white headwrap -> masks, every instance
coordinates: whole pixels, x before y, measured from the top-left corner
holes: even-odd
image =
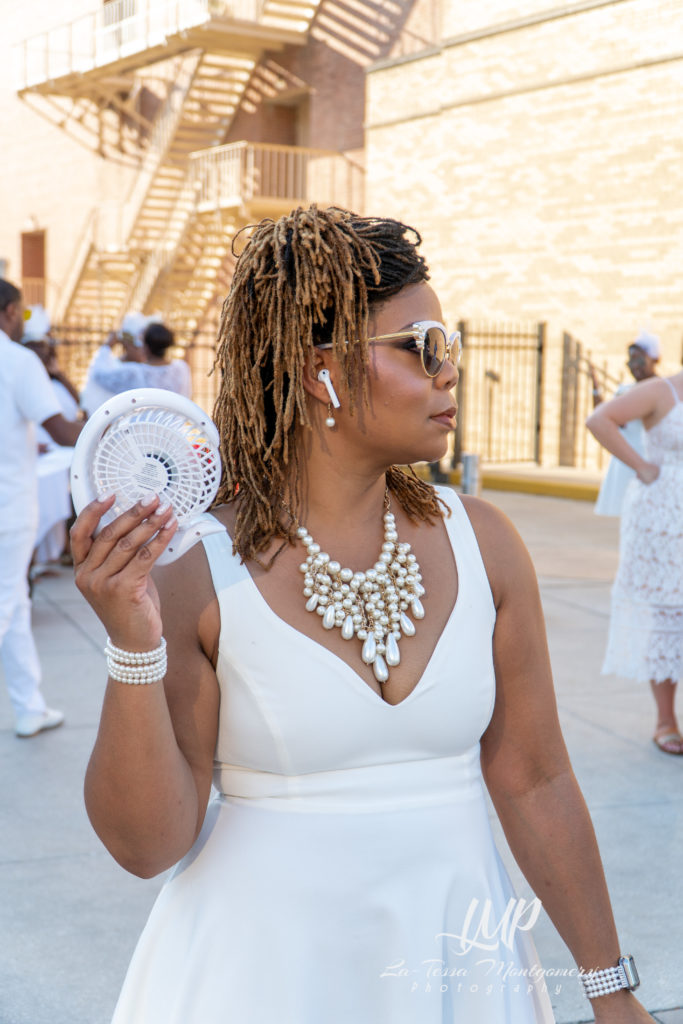
[[[654,360],[659,360],[661,353],[660,339],[655,335],[644,330],[640,330],[637,336],[631,343],[639,348]]]
[[[51,326],[50,317],[42,305],[38,304],[29,307],[30,315],[24,326],[24,333],[21,342],[38,341],[43,340],[46,336]]]
[[[124,315],[120,328],[121,332],[131,335],[131,336],[136,347],[141,347],[142,343],[142,337],[148,323],[148,318],[140,312],[130,311]]]

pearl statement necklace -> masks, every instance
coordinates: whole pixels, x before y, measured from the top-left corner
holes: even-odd
[[[406,612],[409,608],[414,619],[423,619],[424,611],[420,598],[424,593],[418,564],[407,543],[398,543],[398,536],[387,493],[385,497],[384,540],[379,558],[373,568],[360,573],[343,567],[322,550],[303,525],[295,531],[309,552],[306,561],[299,566],[304,578],[304,594],[307,610],[321,616],[323,629],[340,628],[342,637],[349,641],[355,634],[363,643],[361,656],[364,663],[372,665],[375,678],[381,683],[387,682],[390,668],[400,664],[399,641],[402,635],[411,636],[415,634],[415,625]]]

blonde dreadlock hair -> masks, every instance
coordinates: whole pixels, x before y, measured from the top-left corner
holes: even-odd
[[[234,550],[245,559],[254,559],[278,536],[284,543],[296,541],[295,522],[282,523],[282,500],[287,492],[295,515],[299,504],[297,425],[311,426],[303,381],[305,365],[316,345],[330,342],[347,387],[352,410],[356,394],[366,401],[367,332],[369,311],[408,285],[429,279],[427,265],[417,249],[422,239],[417,231],[395,220],[362,217],[338,208],[319,209],[314,205],[307,209],[298,209],[274,222],[266,219],[256,226],[237,262],[231,288],[222,308],[216,362],[223,376],[213,415],[221,437],[224,472],[216,503],[239,500],[234,531]],[[411,519],[431,522],[444,514],[436,491],[413,473],[391,466],[386,473],[387,486]]]

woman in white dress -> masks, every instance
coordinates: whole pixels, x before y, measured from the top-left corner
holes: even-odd
[[[111,394],[117,394],[130,389],[146,387],[168,390],[187,397],[191,397],[191,373],[188,365],[183,359],[169,359],[169,352],[175,343],[173,332],[162,323],[152,320],[141,333],[140,361],[123,361],[114,356],[112,348],[119,340],[116,334],[110,335],[106,343],[100,347],[92,363],[90,373],[95,384]]]
[[[627,488],[622,509],[619,566],[613,589],[609,635],[603,671],[650,683],[658,712],[653,742],[665,753],[683,756],[683,741],[675,711],[676,686],[683,672],[683,371],[669,378],[643,381],[626,394],[599,406],[586,422],[590,430],[608,450],[637,473]],[[625,423],[641,419],[645,428],[645,447],[642,455],[630,446],[619,430]]]
[[[629,483],[635,476],[635,471],[613,455],[600,488],[594,511],[599,516],[620,516],[624,497]],[[627,365],[636,382],[642,381],[656,376],[657,366],[660,356],[660,342],[657,336],[641,330],[628,348],[628,356]],[[627,442],[639,455],[643,456],[644,444],[644,428],[642,422],[637,419],[628,422],[620,429]],[[596,408],[605,400],[595,367],[589,362],[589,369],[593,384],[593,404]],[[626,393],[635,385],[631,384],[620,384],[616,390],[615,398]]]
[[[151,496],[92,537],[113,497],[102,495],[82,512],[72,534],[77,582],[108,630],[108,681],[100,728],[87,773],[86,802],[93,826],[124,868],[145,878],[173,868],[138,944],[115,1013],[115,1024],[547,1024],[554,1018],[529,931],[539,907],[515,899],[490,831],[484,787],[488,788],[515,857],[589,981],[595,1019],[602,1024],[640,1024],[651,1019],[632,994],[631,961],[621,955],[594,833],[564,747],[558,721],[537,585],[527,552],[507,518],[486,502],[434,488],[398,467],[442,458],[453,426],[458,338],[448,337],[415,232],[399,222],[313,208],[256,226],[238,262],[221,323],[218,359],[223,378],[215,414],[222,440],[224,475],[215,514],[225,527],[172,564],[149,573],[176,530],[172,510]]]

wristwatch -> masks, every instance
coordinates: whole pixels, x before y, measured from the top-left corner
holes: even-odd
[[[617,965],[609,968],[587,972],[582,971],[580,975],[587,997],[591,999],[626,989],[633,991],[638,988],[640,981],[633,957],[629,955],[624,955],[619,957]]]

